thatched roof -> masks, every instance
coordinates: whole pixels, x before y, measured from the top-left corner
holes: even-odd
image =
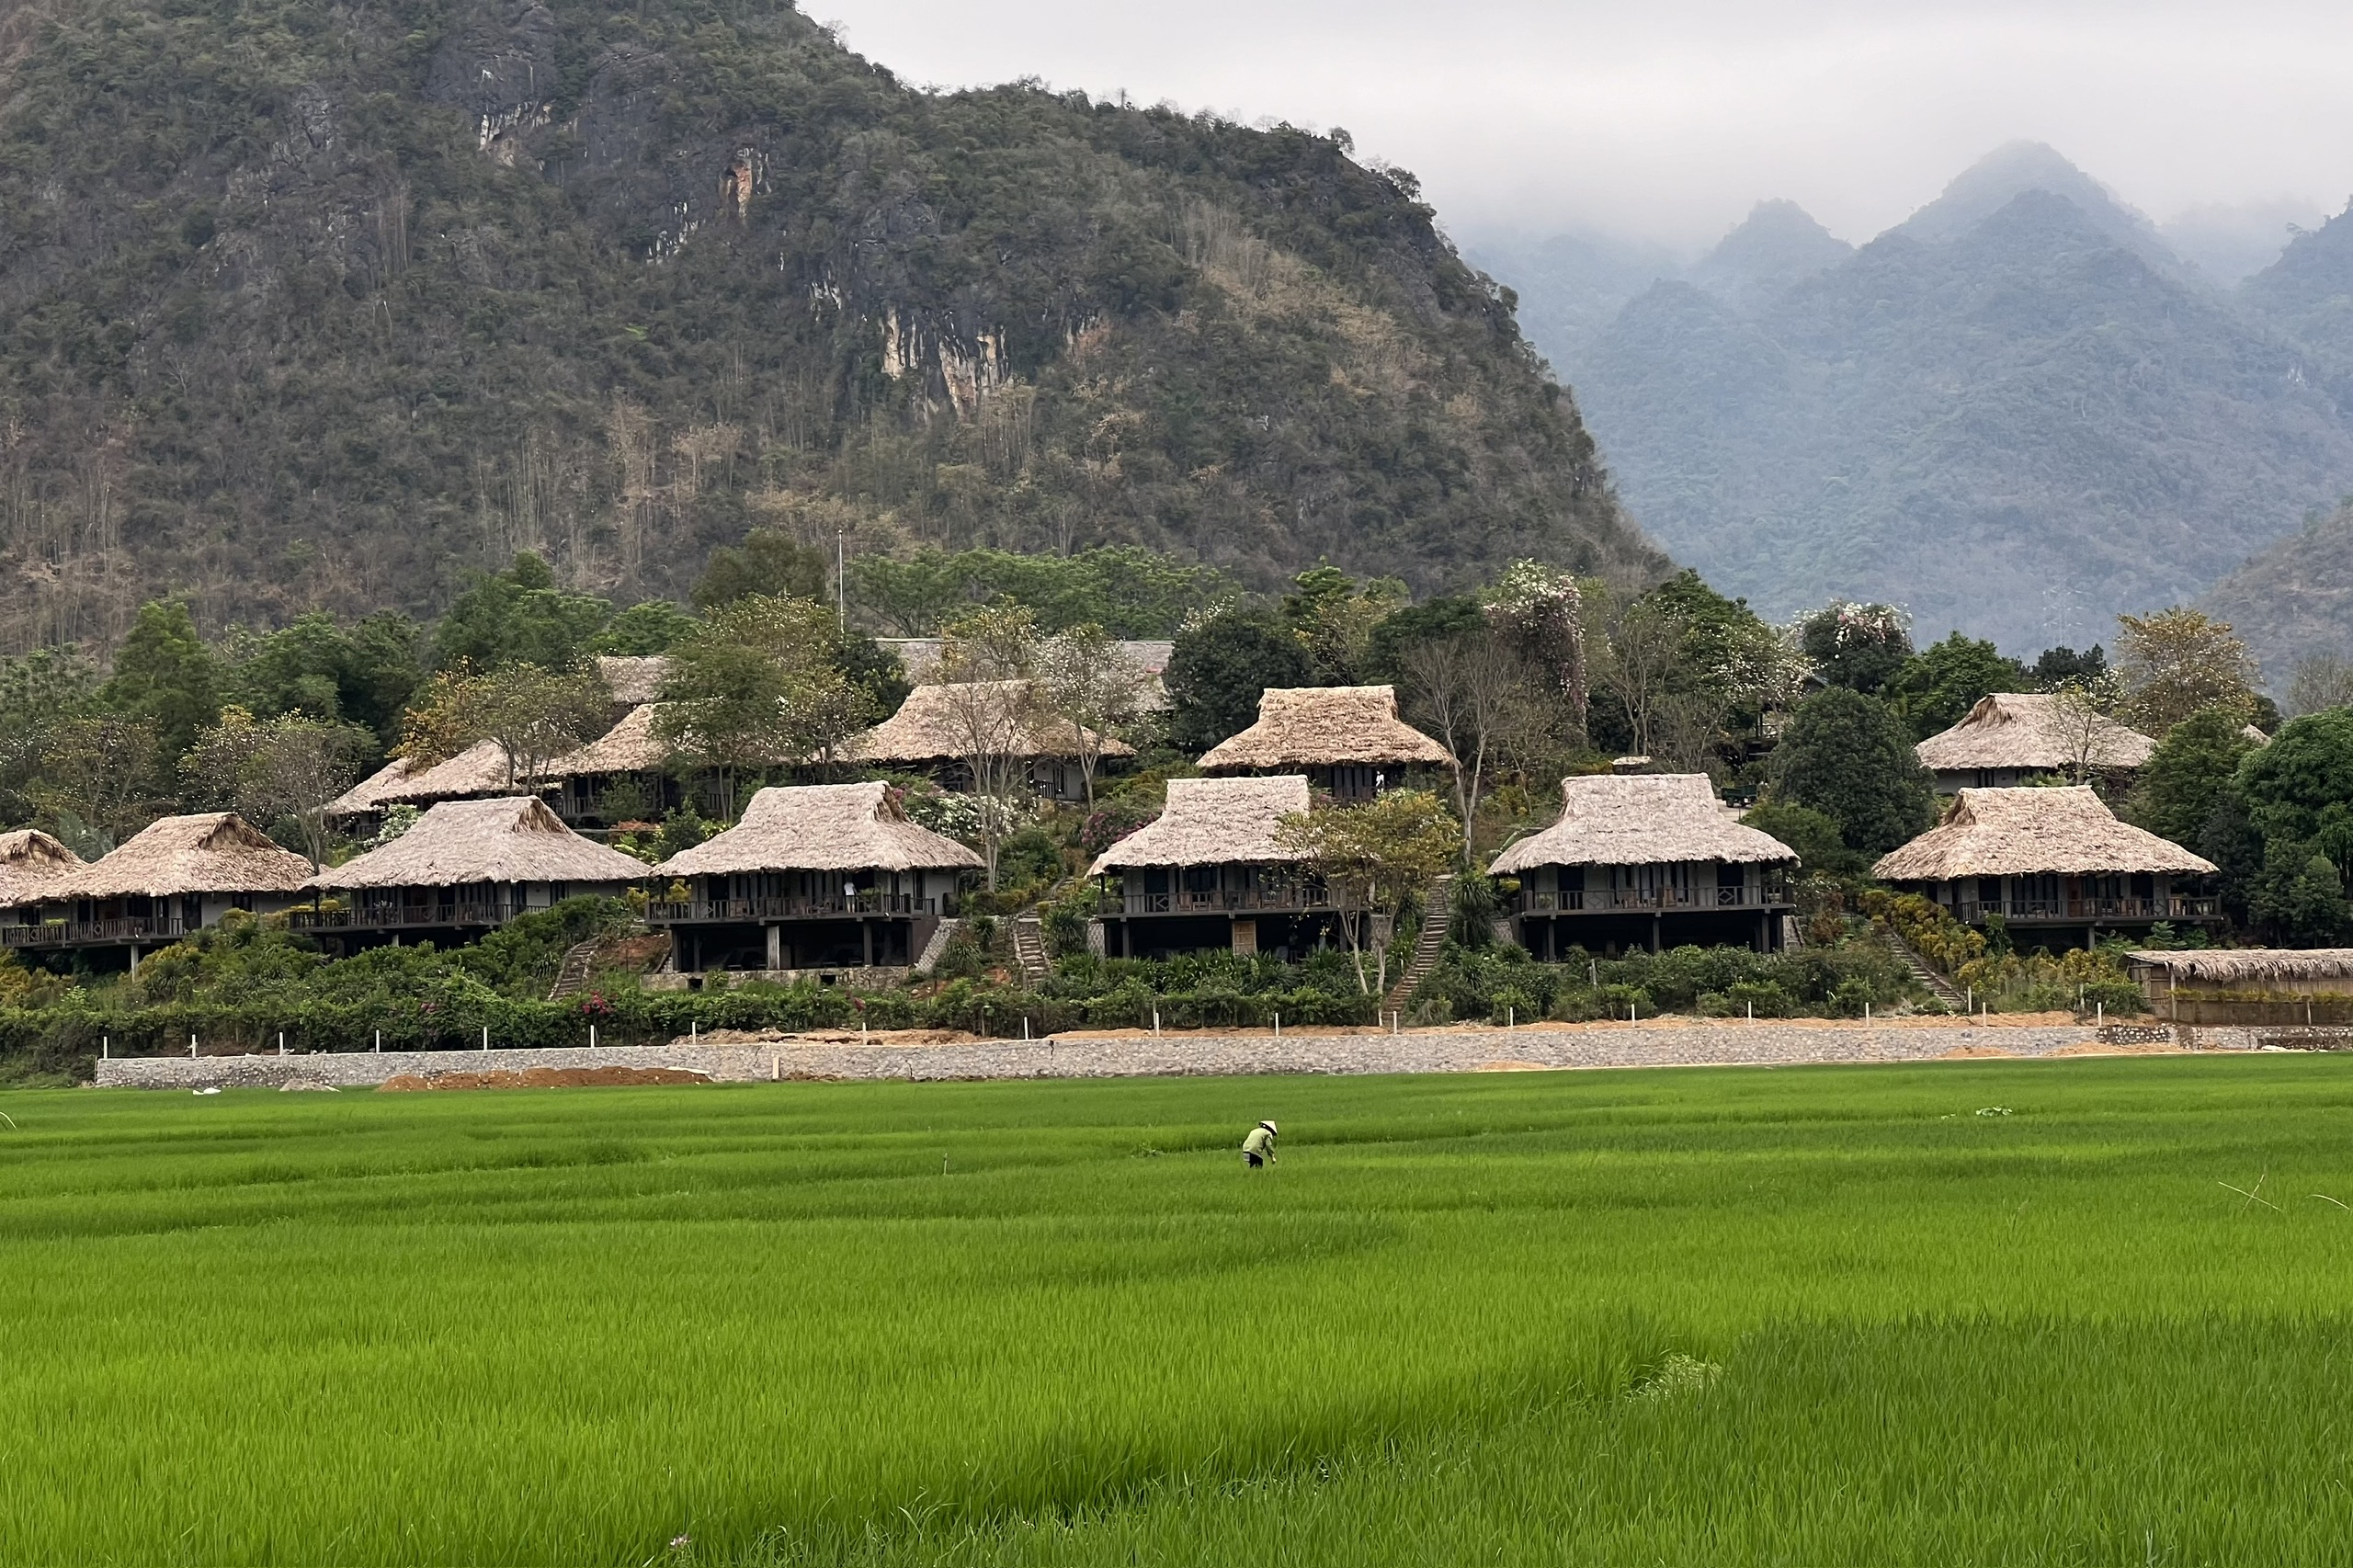
[[[632,656],[601,655],[596,658],[596,669],[617,704],[635,706],[654,701],[661,695],[661,688],[669,675],[672,662],[667,654]]]
[[[1277,843],[1277,832],[1283,816],[1306,813],[1310,808],[1309,781],[1302,775],[1266,777],[1178,778],[1169,780],[1164,814],[1105,850],[1092,866],[1090,875],[1126,867],[1265,863],[1299,860],[1302,855]]]
[[[1961,772],[1980,769],[2014,769],[2059,772],[2074,767],[2078,744],[2068,736],[2070,722],[2053,695],[1997,693],[1983,698],[1958,724],[1919,744],[1916,749],[1921,762],[1932,771]],[[2156,744],[2151,738],[2111,720],[2097,718],[2089,756],[2091,766],[2103,768],[2137,768],[2147,763]]]
[[[1218,744],[1199,760],[1204,771],[1258,771],[1352,764],[1393,766],[1416,763],[1452,767],[1454,757],[1438,743],[1400,721],[1393,687],[1379,686],[1266,689],[1261,695],[1257,722]]]
[[[309,860],[284,849],[233,812],[169,816],[156,821],[112,852],[55,883],[45,895],[51,898],[166,897],[185,893],[292,893],[313,874]]]
[[[56,838],[40,830],[25,829],[0,834],[0,907],[16,907],[42,901],[57,884],[86,864],[81,858]]]
[[[505,753],[496,742],[485,739],[441,763],[420,767],[412,758],[397,758],[326,806],[324,814],[333,819],[380,812],[394,804],[429,804],[438,801],[508,793],[510,787]]]
[[[1540,866],[1614,866],[1717,861],[1732,863],[1789,863],[1799,859],[1794,850],[1767,834],[1740,824],[1721,806],[1709,778],[1700,774],[1615,774],[1568,778],[1563,781],[1563,809],[1554,825],[1507,846],[1490,866],[1491,874],[1503,875]]]
[[[544,778],[552,779],[600,774],[660,771],[666,767],[672,755],[671,747],[655,733],[654,723],[664,705],[649,702],[632,708],[605,735],[546,765]]]
[[[2177,983],[2230,987],[2258,985],[2262,983],[2353,979],[2353,949],[2242,949],[2155,950],[2131,952],[2131,962],[2165,971]]]
[[[977,693],[996,697],[1011,707],[1029,701],[1028,682],[1006,681],[916,686],[892,719],[849,741],[843,753],[847,759],[876,765],[918,765],[951,760],[963,755],[971,743],[959,723],[958,703]],[[1083,731],[1066,720],[1038,716],[1028,720],[1021,755],[1038,757],[1077,757]],[[1133,756],[1133,747],[1108,737],[1101,739],[1100,755],[1105,757]]]
[[[1872,875],[1890,881],[1938,881],[1971,876],[2149,873],[2211,874],[2215,865],[2171,842],[2118,820],[2089,787],[1961,790],[1947,809],[1939,824],[1879,860]]]
[[[894,791],[881,781],[848,784],[764,788],[755,794],[740,823],[703,844],[680,853],[655,869],[655,874],[665,877],[794,871],[949,869],[981,867],[981,858],[963,845],[907,821]]]
[[[511,796],[485,800],[447,801],[433,805],[400,838],[311,879],[311,887],[330,890],[408,887],[437,888],[485,883],[562,882],[623,885],[652,874],[646,864],[573,833],[539,798]]]

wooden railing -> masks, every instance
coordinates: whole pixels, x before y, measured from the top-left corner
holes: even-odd
[[[1756,887],[1738,886],[1608,890],[1523,891],[1510,901],[1511,914],[1554,914],[1691,911],[1734,908],[1759,909],[1789,905],[1792,901],[1785,884],[1770,883]]]
[[[499,926],[527,912],[527,907],[505,903],[437,903],[421,904],[368,905],[340,911],[298,907],[289,911],[290,928],[300,930],[350,930]]]
[[[820,897],[772,896],[651,903],[646,916],[650,923],[733,923],[814,918],[850,918],[871,915],[906,916],[941,913],[938,899],[926,899],[912,894],[861,892],[854,898],[839,895]]]
[[[2211,919],[2221,915],[2218,897],[2014,899],[2004,901],[1958,901],[1949,907],[1956,919],[1971,925],[1997,915],[2009,921],[2072,922],[2102,919]]]
[[[126,917],[104,920],[55,922],[0,926],[0,947],[17,949],[120,943],[165,943],[178,939],[188,931],[184,921],[176,917]]]
[[[1296,912],[1353,909],[1359,906],[1355,899],[1320,887],[1178,890],[1155,892],[1139,891],[1104,894],[1098,901],[1099,915],[1222,914],[1263,912]]]

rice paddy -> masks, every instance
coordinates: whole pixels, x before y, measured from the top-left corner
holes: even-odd
[[[799,1085],[397,1095],[16,1093],[0,1125],[0,1560],[52,1562],[972,1563],[1595,1562],[2268,1562],[2340,1558],[2353,1534],[2353,1061],[2272,1056],[1825,1069],[971,1085]],[[1233,1147],[1260,1116],[1284,1127],[1279,1165],[1245,1175]]]

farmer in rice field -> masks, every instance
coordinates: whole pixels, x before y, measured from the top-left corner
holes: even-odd
[[[1276,1157],[1274,1152],[1278,1130],[1273,1120],[1262,1120],[1247,1134],[1242,1146],[1243,1158],[1246,1168],[1256,1169],[1272,1163]]]

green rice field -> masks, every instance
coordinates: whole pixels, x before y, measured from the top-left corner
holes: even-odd
[[[1941,1063],[1911,1067],[948,1085],[799,1085],[393,1095],[28,1091],[1,1097],[0,1558],[8,1562],[793,1563],[2313,1562],[2353,1552],[2353,1061],[2276,1056]],[[1260,1116],[1284,1125],[1279,1164],[1245,1174],[1233,1148]]]

